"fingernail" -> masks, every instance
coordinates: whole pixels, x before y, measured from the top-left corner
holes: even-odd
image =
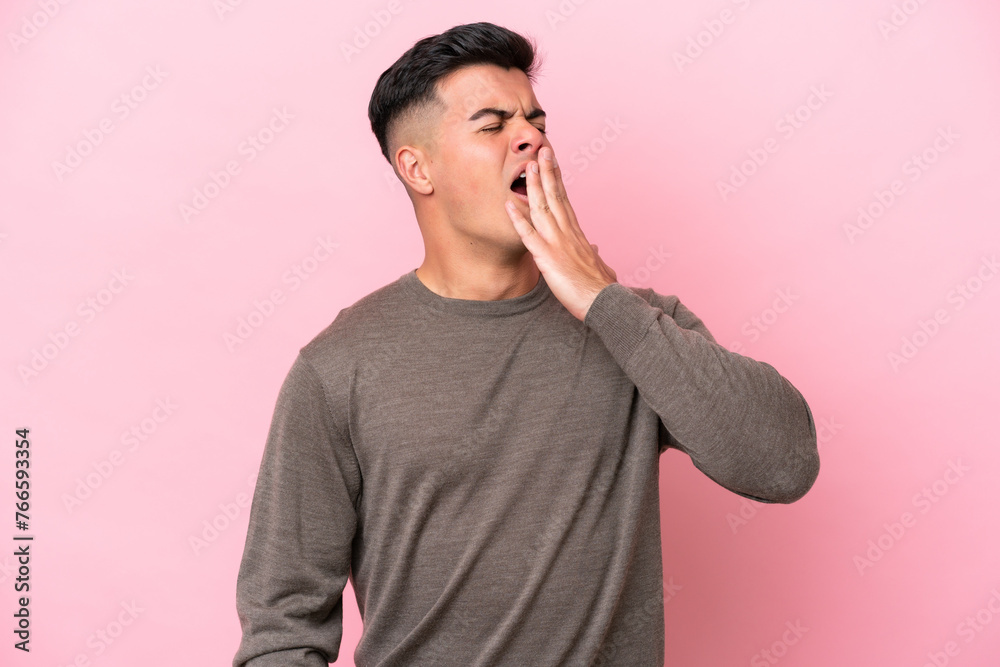
[[[530,164],[530,168],[532,172],[537,174],[538,172],[538,166],[537,162],[533,162]]]

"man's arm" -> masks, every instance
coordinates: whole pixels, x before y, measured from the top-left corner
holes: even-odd
[[[615,359],[662,422],[661,440],[687,453],[698,468],[715,481],[741,495],[769,502],[794,502],[808,491],[818,474],[819,462],[815,429],[810,410],[800,393],[770,365],[731,352],[716,344],[703,324],[673,298],[658,296],[655,306],[616,281],[616,273],[599,257],[596,245],[588,243],[568,198],[552,148],[545,145],[538,150],[539,160],[526,163],[529,210],[527,218],[512,202],[505,202],[510,220],[553,294],[571,314],[595,330]],[[680,325],[675,318],[685,321],[690,328]]]
[[[348,579],[361,483],[358,463],[348,439],[331,413],[319,376],[307,360],[300,354],[288,373],[277,400],[254,493],[245,548],[237,582],[237,610],[243,630],[242,640],[233,662],[234,667],[324,667],[337,658],[342,636],[342,593]]]
[[[801,393],[769,364],[734,353],[717,344],[701,320],[672,296],[662,296],[650,289],[650,303],[620,283],[612,283],[598,292],[583,321],[594,330],[652,409],[661,417],[661,451],[669,446],[687,453],[696,467],[717,483],[741,495],[763,502],[790,503],[800,498],[812,487],[820,469],[813,416]]]

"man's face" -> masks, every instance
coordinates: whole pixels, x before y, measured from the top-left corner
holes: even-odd
[[[506,201],[512,201],[527,218],[528,208],[525,187],[517,189],[526,196],[522,197],[510,188],[515,178],[525,170],[527,161],[538,159],[541,147],[550,145],[544,134],[545,120],[526,74],[515,67],[508,70],[492,65],[477,65],[463,68],[438,81],[438,96],[445,105],[432,146],[426,156],[429,160],[428,169],[433,187],[433,216],[446,221],[453,231],[466,242],[480,243],[487,247],[523,253],[524,246],[504,207]]]

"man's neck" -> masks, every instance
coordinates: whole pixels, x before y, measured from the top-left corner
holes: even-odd
[[[494,265],[486,264],[450,266],[427,260],[416,270],[416,277],[431,291],[442,297],[471,300],[497,300],[514,298],[528,293],[538,284],[540,273],[533,261],[530,254],[526,252],[523,259],[515,265]]]

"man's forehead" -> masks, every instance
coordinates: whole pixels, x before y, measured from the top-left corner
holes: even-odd
[[[529,110],[538,107],[530,82],[524,72],[516,68],[508,70],[493,65],[477,66],[467,66],[450,74],[440,81],[440,96],[448,108],[448,120],[452,122],[465,122],[478,111],[485,108],[504,109],[514,112],[523,102]]]

